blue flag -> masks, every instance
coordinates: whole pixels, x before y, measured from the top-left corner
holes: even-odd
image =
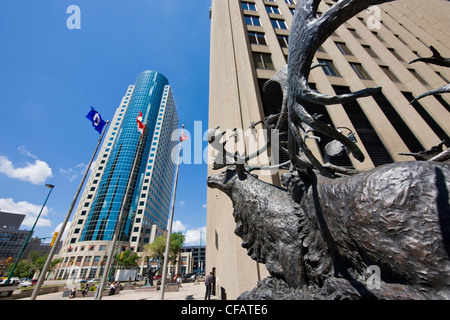
[[[102,121],[101,115],[91,106],[91,111],[85,117],[91,121],[94,128],[97,131],[101,134],[102,130],[106,123],[103,119]]]

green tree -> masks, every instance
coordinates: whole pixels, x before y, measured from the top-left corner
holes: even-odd
[[[22,260],[18,263],[16,268],[12,276],[22,278],[31,278],[37,270],[42,270],[45,263],[48,257],[48,254],[43,256],[37,251],[32,251],[27,259]],[[56,259],[51,262],[50,266],[49,271],[51,271],[55,265],[62,261],[62,259]],[[9,274],[14,264],[10,263],[6,269],[6,273]]]
[[[133,269],[138,267],[138,263],[137,263],[139,258],[137,254],[128,249],[115,256],[115,260],[118,265],[126,269]]]
[[[20,261],[19,261],[12,275],[12,277],[26,278],[31,278],[33,275],[35,271],[35,267],[34,266],[30,260],[22,260]],[[13,264],[9,264],[6,270],[6,275],[10,273],[13,267]]]
[[[177,233],[172,233],[170,245],[169,250],[169,259],[172,264],[176,264],[179,255],[182,249],[185,240],[185,236],[180,232],[175,232]]]
[[[154,242],[143,247],[143,258],[147,260],[148,264],[150,260],[163,262],[166,245],[167,240],[165,234],[156,238]],[[169,259],[172,264],[175,264],[179,254],[180,253],[185,240],[185,236],[180,232],[175,232],[177,233],[172,233],[169,248]]]

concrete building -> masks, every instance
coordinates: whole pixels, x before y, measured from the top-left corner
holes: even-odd
[[[25,217],[25,214],[19,214],[0,211],[0,274],[2,274],[4,269],[6,268],[9,263],[14,263],[17,259],[22,248],[30,232],[29,230],[21,230],[19,229]]]
[[[23,247],[24,249],[21,258],[21,260],[29,259],[32,252],[38,252],[40,256],[44,256],[50,252],[50,242],[46,243],[42,242],[43,238],[30,238],[27,245],[24,247],[27,238],[30,234],[31,230],[20,229],[22,223],[26,215],[22,214],[12,213],[0,211],[0,276],[9,264],[16,262]]]
[[[70,229],[59,254],[56,258],[63,258],[52,277],[60,279],[75,278],[94,278],[102,276],[104,272],[104,265],[121,209],[124,205],[124,216],[121,222],[119,241],[117,249],[118,253],[128,249],[134,252],[141,252],[143,246],[152,242],[166,230],[169,213],[175,167],[175,163],[172,159],[172,151],[177,146],[178,137],[172,139],[172,133],[178,129],[178,119],[172,90],[166,77],[156,71],[144,71],[139,74],[135,84],[128,87],[114,115],[75,212]],[[137,127],[137,116],[142,112],[142,121],[146,126],[142,136]],[[130,191],[125,199],[127,187]],[[133,175],[133,165],[136,169]]]
[[[324,94],[334,95],[382,85],[382,92],[372,97],[361,98],[354,102],[331,106],[313,105],[305,106],[310,113],[322,114],[322,120],[346,133],[354,133],[359,147],[365,155],[365,160],[360,162],[347,155],[331,158],[330,162],[346,167],[365,170],[391,162],[414,160],[413,157],[398,154],[427,150],[447,139],[447,147],[450,133],[450,95],[430,96],[411,104],[409,102],[420,94],[450,82],[450,70],[439,66],[422,63],[407,64],[414,58],[432,56],[429,46],[433,46],[445,57],[450,56],[449,36],[450,24],[448,17],[450,2],[442,0],[421,1],[417,0],[397,0],[361,12],[338,28],[322,45],[315,56],[314,63],[323,63],[322,67],[311,70],[309,84]],[[289,33],[297,0],[212,0],[211,12],[210,89],[209,129],[220,125],[221,130],[236,128],[246,130],[252,122],[258,122],[271,113],[270,105],[261,94],[263,84],[288,62]],[[246,250],[241,247],[242,240],[232,233],[236,226],[233,218],[231,201],[225,194],[216,189],[207,189],[207,213],[206,272],[214,270],[216,274],[216,283],[219,294],[230,299],[236,299],[242,292],[253,289],[259,280],[267,276],[267,270],[247,256]],[[323,147],[330,140],[322,139],[321,143],[309,138],[308,145],[318,159],[323,159]],[[334,4],[331,0],[320,2],[319,11],[323,13]],[[279,184],[279,175],[260,177],[269,183]],[[217,173],[209,164],[208,175]]]
[[[190,258],[183,264],[185,267],[185,272],[184,269],[181,269],[181,274],[194,273],[202,275],[205,273],[205,253],[206,249],[204,245],[200,246],[183,246],[182,251],[184,255],[184,253],[189,254]]]

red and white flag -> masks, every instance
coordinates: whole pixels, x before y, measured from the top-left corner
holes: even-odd
[[[136,121],[137,121],[137,126],[138,132],[140,132],[142,137],[145,128],[145,124],[144,126],[142,119],[143,120],[142,114],[140,110],[139,113],[139,114]]]
[[[184,134],[184,130],[182,128],[182,132],[180,138],[180,142],[184,142],[183,141],[188,139],[188,137]]]

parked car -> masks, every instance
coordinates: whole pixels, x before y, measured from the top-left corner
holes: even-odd
[[[86,280],[84,279],[77,279],[76,278],[75,283],[86,283]]]
[[[31,281],[25,280],[26,281],[22,281],[19,285],[18,283],[18,288],[25,287],[33,286],[33,283]]]
[[[9,283],[10,284],[11,284],[15,285],[20,283],[21,282],[19,278],[17,277],[11,277]],[[4,280],[0,282],[0,284],[6,284],[7,278],[4,279]]]
[[[99,278],[94,278],[87,281],[88,284],[89,282],[89,284],[101,282],[101,279]]]
[[[195,281],[196,275],[195,273],[191,273],[184,275],[184,277],[183,281],[186,282]]]

